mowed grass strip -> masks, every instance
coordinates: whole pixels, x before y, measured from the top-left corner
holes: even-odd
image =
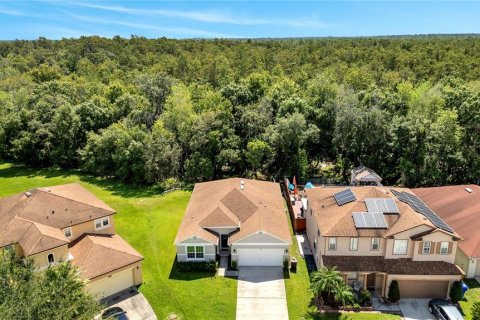
[[[96,178],[74,170],[36,169],[4,163],[0,165],[0,198],[38,187],[78,182],[118,212],[114,219],[116,231],[121,236],[145,257],[142,268],[144,283],[140,289],[150,303],[159,319],[164,319],[172,312],[184,319],[235,319],[237,283],[235,279],[216,277],[212,274],[193,273],[189,274],[177,274],[172,268],[175,257],[174,239],[190,197],[191,192],[177,191],[161,197],[157,189],[151,188],[128,186],[124,184],[106,179]]]

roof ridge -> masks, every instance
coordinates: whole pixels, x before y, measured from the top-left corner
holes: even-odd
[[[14,217],[6,227],[3,232],[4,233],[0,233],[0,236],[3,236],[6,231],[13,223],[16,218],[22,219],[26,221],[30,221],[31,222],[30,220],[24,219],[18,216],[24,209],[35,195],[35,194],[30,195],[32,196],[26,197],[28,198],[24,206],[16,213]],[[20,195],[21,193],[17,193],[19,194],[12,195],[11,197],[15,196],[16,195]],[[27,192],[22,193],[24,194]]]
[[[54,195],[54,196],[62,198],[68,200],[83,204],[84,205],[95,208],[107,211],[110,211],[103,208],[96,206],[80,201],[63,196],[58,194],[42,190],[38,188],[35,188],[35,190],[37,190],[46,194]],[[113,211],[110,212],[116,213],[116,211],[112,209]],[[103,200],[97,199],[101,201]],[[106,205],[109,207],[111,206]],[[47,186],[46,188],[48,188]]]

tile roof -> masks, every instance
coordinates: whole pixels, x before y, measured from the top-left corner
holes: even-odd
[[[462,271],[455,265],[442,261],[414,261],[410,258],[388,259],[378,256],[327,256],[323,255],[322,258],[324,265],[328,267],[337,267],[338,270],[344,272],[383,272],[391,274],[425,275],[463,275]]]
[[[427,219],[420,214],[416,212],[406,204],[397,200],[388,188],[384,187],[374,186],[344,187],[335,187],[313,188],[306,190],[308,201],[323,236],[354,236],[377,237],[387,237],[423,224],[434,228],[433,224]],[[365,212],[367,209],[364,198],[394,198],[399,210],[399,214],[390,214],[384,215],[387,221],[388,229],[356,229],[352,215],[353,212]],[[351,188],[356,197],[355,201],[339,206],[338,206],[332,195],[347,188]],[[398,189],[405,191],[405,189]]]
[[[107,273],[143,260],[143,256],[134,249],[124,240],[119,235],[114,235],[86,234],[71,245],[70,252],[73,257],[72,264],[79,267],[81,276],[87,279],[93,279]]]
[[[65,237],[60,229],[113,214],[115,211],[77,183],[44,188],[37,188],[27,192],[0,199],[0,247],[14,242],[18,242],[26,254],[33,254],[56,247],[69,242]]]
[[[231,235],[230,239],[231,243],[261,230],[289,243],[291,239],[287,215],[285,211],[284,200],[281,194],[280,185],[276,183],[247,179],[232,178],[196,184],[185,214],[176,236],[175,243],[183,241],[195,235],[213,243],[218,243],[218,235],[202,228],[208,224],[212,227],[220,227],[231,221],[240,226],[239,231]],[[244,190],[241,189],[241,181],[244,181]]]
[[[413,192],[419,197],[462,237],[463,241],[458,241],[458,246],[469,258],[480,258],[480,224],[479,213],[480,215],[480,187],[476,185],[458,185],[456,186],[451,186],[424,188],[413,189]],[[469,188],[474,192],[470,193],[464,189]]]

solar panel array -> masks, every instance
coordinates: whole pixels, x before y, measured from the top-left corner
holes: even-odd
[[[453,229],[444,222],[440,217],[415,195],[405,192],[401,192],[391,189],[392,193],[401,201],[407,203],[412,209],[428,218],[435,226],[448,232],[454,233]]]
[[[382,212],[353,212],[352,214],[356,228],[364,228],[381,229],[388,228],[387,221],[386,223],[385,217]]]
[[[340,206],[345,204],[356,200],[356,198],[351,189],[345,189],[344,191],[338,192],[333,195],[338,205]]]
[[[394,214],[398,214],[399,210],[396,204],[394,199],[390,198],[364,198],[367,208],[368,212],[378,212]]]

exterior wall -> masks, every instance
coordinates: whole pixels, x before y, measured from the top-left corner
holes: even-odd
[[[414,257],[413,256],[414,246],[414,242],[410,238],[411,236],[427,231],[431,229],[431,227],[425,225],[421,225],[406,231],[393,235],[393,239],[387,239],[386,247],[385,252],[385,259],[410,258]],[[408,240],[407,254],[403,255],[394,255],[393,253],[394,243],[394,239],[401,240]]]
[[[68,239],[70,240],[74,240],[86,233],[107,234],[115,234],[114,221],[113,216],[112,214],[109,218],[110,223],[110,227],[101,230],[95,231],[95,220],[85,222],[71,227],[72,231],[72,237]]]
[[[480,259],[476,258],[478,259],[474,259],[475,263],[476,263],[476,267],[474,276],[476,277],[480,277]]]
[[[358,250],[350,250],[350,241],[351,237],[336,237],[337,241],[337,249],[332,251],[328,250],[328,238],[325,239],[324,244],[325,255],[355,256],[383,256],[384,254],[386,240],[380,237],[380,245],[378,251],[374,251],[370,250],[372,238],[370,237],[358,237]]]
[[[142,261],[126,266],[122,268],[108,273],[92,279],[91,278],[89,282],[91,283],[110,276],[114,274],[133,267],[134,271],[134,285],[138,285],[142,284],[142,270],[141,265]]]
[[[429,234],[422,237],[422,241],[413,241],[413,260],[418,261],[445,261],[449,263],[455,263],[455,259],[457,248],[458,241],[452,241],[452,236],[439,231]],[[451,254],[437,254],[437,247],[443,241],[451,243]],[[423,241],[432,241],[432,247],[434,242],[436,247],[432,249],[430,254],[423,254]]]
[[[188,243],[182,242],[182,244],[180,244],[176,245],[177,259],[177,261],[181,262],[190,261],[200,261],[198,260],[192,259],[188,259],[187,256],[187,249],[186,247],[191,245],[195,246],[199,246],[200,245],[204,247],[204,260],[209,261],[215,260],[216,258],[216,246],[213,244],[205,242],[196,243],[194,242]]]
[[[275,243],[284,243],[286,242],[282,240],[270,235],[266,233],[254,233],[242,239],[240,239],[233,243],[231,243],[232,246],[236,244],[243,244],[241,243],[248,244],[252,244],[250,243],[258,244],[262,243],[266,244]]]
[[[313,214],[312,210],[308,210],[305,214],[306,222],[306,226],[307,236],[314,258],[317,268],[321,267],[322,265],[321,257],[322,253],[322,248],[324,248],[324,240],[321,234],[321,230],[319,235],[319,230],[317,222]],[[317,242],[316,251],[314,245],[315,239]]]
[[[48,256],[50,253],[54,253],[55,262],[64,261],[68,259],[69,257],[68,249],[68,245],[65,245],[49,250],[33,255],[29,256],[34,260],[35,265],[40,269],[42,269],[48,267]]]
[[[457,249],[455,259],[455,264],[459,266],[467,275],[467,278],[471,278],[471,276],[469,276],[469,270],[470,260],[468,257],[461,249]]]
[[[392,280],[416,280],[445,281],[449,280],[449,287],[445,295],[445,298],[448,298],[448,293],[453,282],[461,279],[463,277],[460,275],[394,275],[390,274],[386,276],[388,277],[387,278],[385,290],[385,295],[387,295]]]

